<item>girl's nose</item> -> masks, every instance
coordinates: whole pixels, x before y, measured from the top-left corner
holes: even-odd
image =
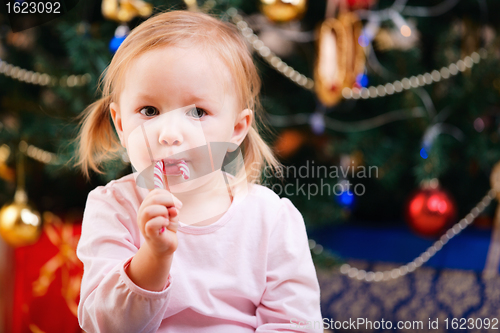
[[[160,135],[159,139],[159,143],[162,145],[180,145],[183,141],[180,134],[178,130],[169,131],[168,129],[163,129]]]
[[[180,145],[180,141],[175,139],[170,140],[168,139],[164,139],[159,143],[166,145]],[[170,141],[173,141],[171,144]]]
[[[183,140],[180,127],[181,127],[179,122],[173,119],[174,117],[165,117],[164,121],[162,122],[161,127],[159,138],[159,143],[162,145],[178,145],[182,144]]]

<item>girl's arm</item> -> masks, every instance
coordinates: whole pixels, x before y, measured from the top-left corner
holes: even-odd
[[[130,202],[123,197],[117,188],[113,187],[99,187],[89,193],[83,219],[81,238],[77,250],[77,255],[84,265],[84,273],[81,286],[80,302],[78,308],[78,318],[81,327],[88,333],[97,332],[157,332],[169,303],[172,277],[169,273],[167,279],[162,282],[163,287],[158,291],[148,290],[135,283],[127,273],[129,266],[133,259],[138,265],[146,263],[140,259],[142,255],[146,254],[146,250],[139,250],[141,234],[137,226],[137,211]],[[135,277],[132,273],[132,278],[142,285],[141,278]]]
[[[178,210],[174,205],[174,201],[178,207],[182,207],[182,203],[167,190],[163,189],[156,189],[149,192],[141,204],[137,216],[137,223],[142,234],[146,240],[132,260],[126,271],[128,275],[135,284],[145,289],[153,291],[160,291],[164,289],[169,274],[174,252],[177,248],[178,242],[176,234],[178,221]]]
[[[134,283],[144,289],[154,291],[160,291],[164,289],[170,270],[173,258],[173,254],[162,256],[157,255],[149,248],[148,243],[144,243],[132,259],[126,271],[127,274]]]
[[[256,310],[257,326],[256,332],[323,332],[322,319],[320,307],[320,291],[315,268],[311,257],[305,225],[302,216],[289,199],[284,198],[280,200],[282,205],[277,216],[278,220],[270,236],[267,263],[267,279],[266,288],[260,303]]]

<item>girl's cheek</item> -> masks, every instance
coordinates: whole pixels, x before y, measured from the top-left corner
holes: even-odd
[[[185,139],[189,141],[191,147],[200,147],[206,145],[208,140],[207,135],[207,134],[203,129],[199,128],[193,128],[189,131],[187,131]]]
[[[127,141],[127,152],[132,165],[139,173],[146,169],[152,163],[145,137],[143,132],[141,126],[137,126],[136,128],[132,130],[128,136]]]

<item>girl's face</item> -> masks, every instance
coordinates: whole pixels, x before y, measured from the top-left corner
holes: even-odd
[[[180,159],[186,163],[191,176],[186,181],[175,166],[169,168],[167,179],[169,186],[184,184],[182,189],[188,189],[194,186],[192,181],[219,169],[227,150],[239,146],[247,134],[251,120],[251,110],[240,110],[233,83],[229,70],[218,58],[195,46],[182,47],[168,46],[147,52],[133,61],[125,76],[124,88],[119,97],[118,103],[113,102],[110,107],[111,114],[122,145],[126,148],[132,164],[138,174],[162,159],[166,165]]]

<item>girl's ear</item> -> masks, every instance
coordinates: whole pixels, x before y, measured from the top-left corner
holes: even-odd
[[[110,111],[111,115],[115,128],[120,140],[121,144],[125,149],[127,147],[126,146],[123,133],[122,120],[118,104],[114,102],[113,101],[110,105]]]
[[[234,127],[233,134],[231,138],[230,142],[236,144],[238,147],[242,143],[248,132],[252,123],[252,115],[253,111],[249,109],[246,109],[238,114]]]

